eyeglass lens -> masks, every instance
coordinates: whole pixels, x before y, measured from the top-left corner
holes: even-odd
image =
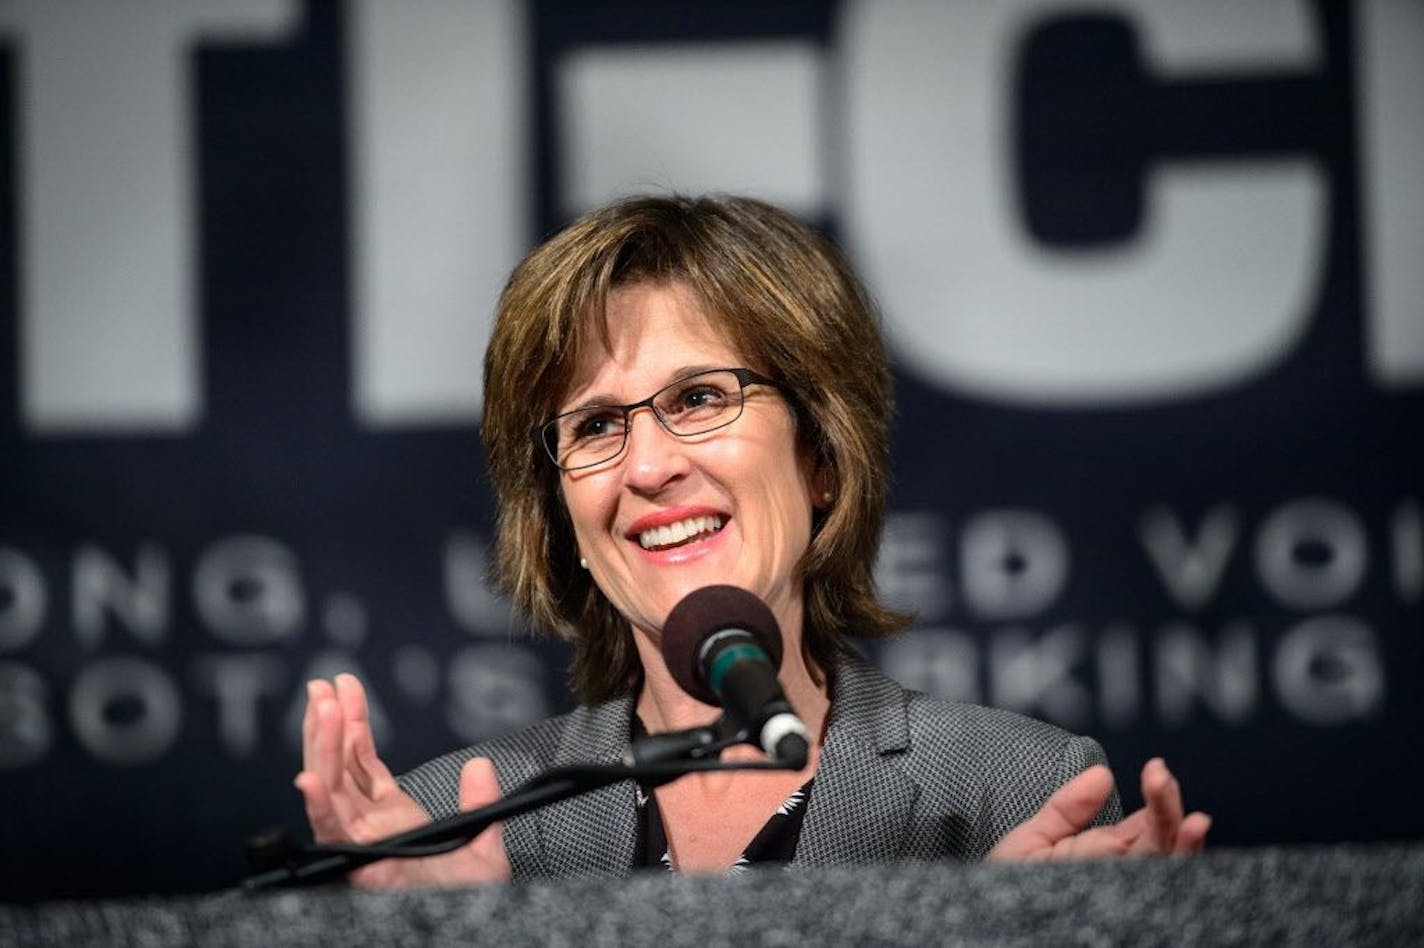
[[[744,397],[742,385],[736,374],[729,370],[717,370],[678,380],[641,402],[625,406],[595,406],[559,415],[544,429],[545,442],[557,464],[566,469],[591,466],[613,458],[622,451],[627,435],[630,410],[649,405],[664,427],[675,435],[690,436],[708,432],[736,420],[742,409]]]

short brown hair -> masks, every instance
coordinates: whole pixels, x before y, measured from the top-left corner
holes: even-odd
[[[871,577],[885,510],[893,386],[883,342],[869,298],[840,253],[817,233],[777,207],[746,197],[646,197],[625,199],[590,212],[535,249],[515,268],[501,296],[485,361],[483,435],[497,499],[497,568],[499,583],[536,627],[550,628],[574,646],[571,683],[581,699],[590,703],[627,693],[638,680],[639,664],[630,628],[580,566],[572,531],[558,488],[558,471],[535,443],[530,430],[556,413],[585,345],[608,340],[605,305],[610,289],[641,283],[676,283],[688,289],[748,363],[778,381],[794,407],[799,439],[817,458],[834,493],[832,504],[814,517],[812,539],[798,566],[805,589],[804,649],[820,668],[833,668],[848,636],[883,637],[900,630],[908,620],[878,602]]]

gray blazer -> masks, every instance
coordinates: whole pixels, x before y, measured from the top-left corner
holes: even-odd
[[[1107,762],[1097,742],[1013,713],[936,699],[905,689],[862,660],[849,659],[836,670],[829,725],[792,867],[950,858],[976,861],[1010,830],[1034,813],[1055,788],[1093,763]],[[631,698],[623,698],[540,722],[519,732],[442,756],[400,777],[401,786],[436,819],[455,814],[460,767],[475,755],[492,758],[502,792],[507,793],[545,768],[569,764],[618,762],[630,743]],[[624,875],[631,871],[637,827],[633,783],[626,781],[505,821],[504,838],[515,879],[594,874]],[[1094,822],[1114,822],[1122,817],[1116,791]]]

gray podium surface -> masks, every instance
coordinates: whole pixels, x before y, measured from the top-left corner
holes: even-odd
[[[967,944],[1018,945],[1183,944],[1424,945],[1424,844],[1375,847],[1225,850],[1194,858],[1019,866],[895,865],[798,872],[765,870],[724,878],[685,878],[643,873],[627,879],[588,879],[480,889],[368,893],[339,888],[249,896],[237,893],[117,902],[78,902],[0,907],[0,943],[26,945],[399,945],[488,944],[729,946],[819,944],[874,945]]]

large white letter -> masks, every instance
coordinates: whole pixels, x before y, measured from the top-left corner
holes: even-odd
[[[1386,696],[1385,663],[1372,628],[1356,617],[1330,614],[1311,618],[1292,628],[1280,639],[1272,666],[1272,677],[1281,702],[1285,708],[1307,723],[1330,726],[1368,719],[1384,707]]]
[[[729,191],[761,197],[811,217],[824,212],[823,53],[809,41],[730,41],[662,46],[623,45],[581,50],[567,56],[557,69],[562,140],[560,182],[565,211],[580,212],[631,190],[674,189],[690,193]]]
[[[114,657],[97,661],[84,667],[75,680],[69,703],[71,722],[80,744],[104,762],[121,765],[136,765],[153,761],[166,753],[177,739],[182,720],[181,695],[168,674],[156,664],[132,657]],[[125,713],[115,713],[115,707],[125,708]]]
[[[1249,718],[1257,703],[1257,664],[1256,643],[1252,628],[1243,622],[1228,623],[1214,644],[1199,629],[1184,623],[1171,623],[1160,631],[1154,643],[1158,711],[1164,724],[1170,727],[1181,727],[1189,721],[1198,700],[1226,724],[1240,726]]]
[[[931,511],[893,511],[887,518],[875,566],[875,582],[882,598],[891,608],[913,613],[918,625],[939,621],[948,612],[952,597],[948,575],[947,535],[949,531],[941,516]]]
[[[525,42],[520,8],[508,0],[406,0],[354,0],[349,6],[348,76],[352,181],[355,414],[366,426],[473,422],[479,418],[481,363],[497,297],[524,244],[527,151]]]
[[[1358,590],[1367,573],[1369,554],[1368,539],[1361,518],[1347,507],[1326,499],[1308,498],[1286,504],[1272,512],[1261,526],[1254,547],[1254,560],[1262,585],[1281,603],[1300,610],[1330,608],[1343,603]]]
[[[964,632],[940,628],[918,628],[881,645],[877,663],[894,679],[907,687],[949,700],[975,702],[981,702],[979,646],[974,638]]]
[[[994,630],[989,643],[989,675],[991,702],[996,706],[1028,714],[1041,710],[1048,719],[1066,726],[1083,726],[1091,710],[1091,701],[1087,690],[1075,674],[1076,667],[1084,655],[1084,637],[1081,628],[1073,624],[1065,624],[1049,629],[1036,639],[1024,630],[1010,628]]]
[[[479,645],[460,650],[450,662],[448,673],[449,686],[446,719],[452,731],[462,739],[473,742],[508,732],[543,718],[548,714],[544,684],[547,668],[531,650],[519,646]]]
[[[1357,60],[1361,97],[1359,125],[1364,264],[1366,285],[1368,363],[1375,380],[1394,386],[1424,385],[1424,267],[1419,266],[1424,257],[1424,99],[1424,5],[1414,0],[1373,0],[1354,4],[1358,42]]]
[[[18,33],[18,150],[20,273],[20,402],[24,425],[36,431],[182,430],[195,423],[202,412],[194,275],[196,271],[191,105],[186,60],[197,37],[268,39],[286,34],[295,24],[297,4],[291,0],[25,0],[0,7],[0,30]]]
[[[0,662],[0,771],[17,769],[31,765],[43,759],[53,743],[54,728],[51,720],[49,690],[44,680],[30,667],[14,662]]]
[[[995,619],[1016,619],[1029,617],[1047,608],[1058,596],[1066,584],[1070,569],[1070,552],[1061,528],[1045,515],[1031,510],[1005,509],[983,511],[970,518],[964,527],[961,539],[962,590],[966,604],[976,617]]]
[[[208,655],[199,659],[195,671],[196,683],[215,698],[217,729],[223,744],[230,755],[239,758],[250,758],[261,746],[260,713],[261,699],[277,694],[285,679],[282,662],[273,655],[262,653]]]
[[[194,567],[192,581],[194,603],[200,617],[215,636],[231,644],[244,646],[278,642],[298,635],[306,617],[306,600],[301,579],[301,563],[288,547],[276,540],[260,536],[235,536],[222,539],[203,552]]]
[[[1324,245],[1325,183],[1308,160],[1161,164],[1148,174],[1146,221],[1141,234],[1121,248],[1074,252],[1050,251],[1034,244],[1017,219],[1010,134],[1013,57],[1034,20],[1063,6],[1042,0],[984,3],[862,2],[847,9],[843,36],[848,88],[849,195],[846,236],[886,310],[887,329],[907,367],[946,388],[1004,402],[1034,405],[1122,404],[1167,399],[1221,389],[1249,378],[1287,353],[1304,330],[1313,305]],[[1114,11],[1133,21],[1153,72],[1172,77],[1267,69],[1309,70],[1318,60],[1319,46],[1308,11],[1297,0],[1197,3],[1101,1],[1073,5],[1072,12]]]
[[[1153,507],[1144,513],[1138,524],[1139,539],[1164,586],[1175,603],[1184,609],[1197,610],[1208,604],[1216,592],[1231,554],[1236,546],[1238,530],[1235,511],[1228,505],[1217,505],[1205,514],[1195,540],[1188,537],[1187,529],[1176,512],[1167,506]]]
[[[40,632],[46,614],[47,594],[43,574],[30,558],[15,549],[0,547],[0,653],[18,651],[29,645]]]
[[[168,556],[156,544],[144,543],[136,550],[132,576],[106,551],[96,545],[84,544],[76,550],[72,564],[71,604],[74,628],[77,640],[89,649],[99,645],[110,616],[116,618],[140,641],[149,646],[161,645],[169,626],[171,593],[171,571]]]

